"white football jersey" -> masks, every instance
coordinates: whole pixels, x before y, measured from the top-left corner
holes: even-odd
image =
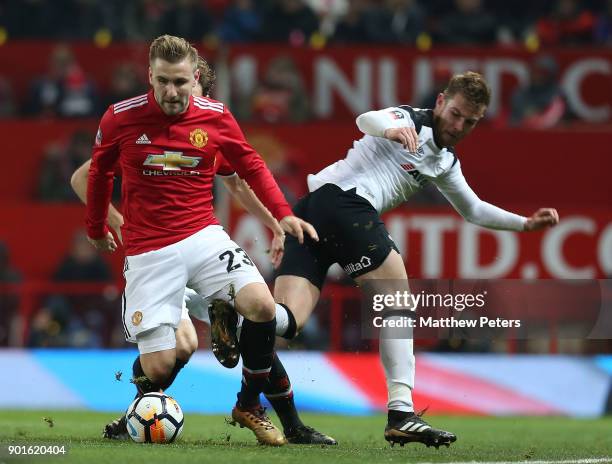
[[[418,151],[412,154],[400,144],[381,137],[367,135],[355,142],[345,158],[329,166],[318,173],[307,178],[310,191],[314,191],[325,183],[334,183],[344,190],[356,188],[358,194],[371,202],[379,213],[393,208],[405,201],[428,182],[445,174],[458,162],[451,149],[437,147],[433,138],[431,110],[415,110],[407,106],[400,106],[383,110],[391,119],[389,127],[414,127],[419,135]]]
[[[308,175],[308,186],[311,193],[326,183],[335,184],[345,191],[354,188],[357,194],[368,200],[379,213],[392,209],[405,201],[428,182],[433,182],[459,213],[469,221],[491,228],[499,229],[522,230],[526,218],[503,210],[480,200],[467,183],[462,173],[459,161],[451,147],[437,147],[433,134],[433,111],[429,109],[415,109],[406,105],[366,113],[357,117],[357,124],[366,135],[354,143],[345,158],[336,162],[313,175]],[[400,144],[381,137],[385,129],[395,127],[414,127],[419,137],[417,152],[411,153]]]

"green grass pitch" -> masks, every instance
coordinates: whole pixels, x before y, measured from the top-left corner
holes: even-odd
[[[607,457],[612,463],[612,419],[582,420],[556,417],[544,418],[522,418],[448,417],[431,416],[427,418],[434,425],[457,433],[458,441],[449,448],[444,447],[437,450],[418,444],[391,447],[383,440],[384,416],[355,417],[303,414],[305,422],[337,438],[340,444],[335,447],[304,446],[290,445],[280,448],[259,447],[250,431],[228,425],[224,417],[187,414],[183,436],[178,443],[169,445],[141,445],[130,442],[109,441],[101,438],[101,430],[104,424],[118,415],[80,411],[69,412],[45,411],[0,411],[0,464],[12,462],[21,463],[51,462],[56,463],[135,463],[216,463],[263,463],[267,464],[284,463],[298,464],[303,463],[380,463],[530,461],[555,461],[588,459],[598,463]],[[66,446],[67,454],[59,457],[24,456],[18,457],[8,456],[8,445],[54,444]],[[43,418],[52,419],[53,427]]]

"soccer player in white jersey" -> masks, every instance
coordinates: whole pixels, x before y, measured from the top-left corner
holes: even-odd
[[[190,288],[186,288],[182,316],[176,331],[176,368],[167,382],[163,385],[163,389],[169,388],[182,368],[186,365],[198,346],[196,330],[189,316],[193,316],[211,326],[211,341],[218,349],[213,349],[216,357],[224,366],[232,368],[237,364],[239,356],[238,343],[234,329],[237,323],[242,317],[223,299],[203,298]],[[302,423],[294,403],[289,379],[279,358],[275,355],[271,373],[270,384],[264,392],[283,424],[285,437],[291,444],[308,444],[331,445],[337,444],[336,440]],[[216,173],[232,196],[251,214],[256,217],[273,232],[273,237],[270,246],[269,255],[273,265],[277,267],[283,254],[285,233],[278,222],[261,202],[245,181],[239,177],[228,162],[217,154]],[[192,96],[208,96],[216,78],[214,73],[204,58],[198,57],[199,78],[192,92]],[[71,186],[79,198],[86,204],[88,174],[91,160],[88,160],[75,171],[71,178]],[[124,415],[104,426],[103,437],[111,439],[127,439],[127,425]],[[122,214],[111,204],[108,211],[107,222],[121,242],[121,228],[124,222]],[[289,319],[281,319],[287,312],[281,311],[281,317],[277,324],[277,335],[282,336],[292,335],[296,325],[291,326]],[[209,312],[216,321],[211,325]]]
[[[438,95],[434,109],[423,110],[402,106],[367,112],[357,117],[357,125],[365,135],[356,142],[345,158],[308,177],[309,194],[300,200],[294,209],[296,215],[313,224],[319,234],[320,242],[308,240],[302,246],[289,236],[286,240],[285,251],[275,284],[275,300],[286,305],[293,313],[298,329],[302,327],[317,303],[329,267],[337,261],[359,286],[379,294],[409,291],[408,280],[403,260],[379,215],[397,206],[428,182],[432,182],[463,217],[469,222],[493,229],[524,231],[538,230],[558,223],[557,211],[549,208],[540,209],[528,218],[506,211],[479,199],[466,182],[453,147],[471,132],[484,115],[490,99],[490,90],[481,75],[473,72],[452,76],[446,89]],[[380,332],[379,350],[387,381],[388,397],[388,421],[384,433],[385,439],[392,443],[420,442],[430,446],[448,445],[456,440],[455,434],[433,428],[414,412],[412,397],[415,367],[412,338],[393,338],[388,329],[384,328]]]

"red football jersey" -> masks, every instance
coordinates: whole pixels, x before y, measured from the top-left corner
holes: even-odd
[[[221,176],[229,176],[234,175],[236,171],[228,161],[219,153],[217,153],[216,160],[215,169],[215,173]]]
[[[262,159],[248,143],[233,116],[222,103],[203,97],[191,97],[187,111],[179,115],[167,116],[158,105],[151,89],[149,93],[110,106],[102,118],[94,146],[88,181],[87,202],[87,234],[95,240],[104,237],[107,231],[105,222],[111,195],[115,166],[118,161],[122,172],[122,192],[124,223],[122,234],[127,256],[157,249],[179,241],[209,225],[218,223],[213,212],[212,182],[215,171],[215,154],[220,153],[224,156],[278,220],[293,213]]]
[[[233,176],[236,172],[229,162],[219,153],[217,152],[215,162],[215,174],[222,176]],[[122,173],[120,164],[118,162],[115,166],[115,170],[114,173],[115,177],[122,177]]]

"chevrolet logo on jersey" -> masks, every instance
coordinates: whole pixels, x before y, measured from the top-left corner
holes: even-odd
[[[183,168],[195,168],[199,163],[202,158],[200,157],[185,156],[180,152],[165,151],[163,154],[149,154],[147,158],[143,164],[144,166],[161,167],[163,171],[179,171]]]

